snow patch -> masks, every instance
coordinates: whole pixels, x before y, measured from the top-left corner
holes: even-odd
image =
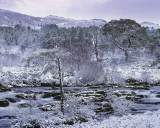
[[[141,25],[143,27],[148,27],[150,29],[159,29],[160,27],[160,25],[158,24],[153,23],[149,22],[142,22]]]

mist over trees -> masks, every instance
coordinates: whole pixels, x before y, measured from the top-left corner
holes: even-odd
[[[119,60],[130,61],[128,60],[137,61],[140,56],[146,56],[144,55],[150,56],[158,61],[159,59],[159,45],[160,40],[159,39],[160,33],[159,29],[151,30],[143,27],[139,24],[132,20],[128,19],[123,19],[119,20],[115,20],[111,21],[104,25],[104,27],[100,28],[96,26],[86,27],[75,27],[67,28],[59,27],[54,24],[42,25],[40,30],[36,30],[32,29],[28,26],[29,27],[24,27],[20,24],[15,25],[15,27],[0,27],[0,31],[1,35],[0,36],[1,49],[1,56],[2,64],[9,65],[13,65],[5,62],[5,55],[12,60],[17,59],[17,63],[20,62],[20,58],[27,56],[31,52],[41,49],[52,49],[58,47],[70,53],[69,57],[62,59],[68,67],[71,74],[74,74],[74,71],[78,71],[82,68],[89,64],[94,63],[100,64],[99,62],[104,60],[109,57],[114,58],[115,53]],[[13,49],[19,49],[17,51]]]

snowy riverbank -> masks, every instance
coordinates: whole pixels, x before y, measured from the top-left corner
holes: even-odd
[[[159,128],[160,124],[160,111],[156,111],[154,112],[147,112],[143,114],[131,115],[125,115],[121,117],[117,117],[113,116],[108,119],[106,119],[102,121],[93,121],[85,123],[79,124],[77,124],[73,126],[65,126],[65,128]]]
[[[72,86],[79,85],[84,85],[89,84],[91,85],[104,83],[105,84],[120,84],[125,85],[126,81],[126,80],[130,79],[135,80],[139,82],[145,82],[153,85],[160,82],[160,70],[156,67],[152,68],[146,65],[148,64],[144,63],[136,63],[138,64],[133,63],[132,65],[120,65],[113,68],[114,67],[108,67],[103,69],[104,73],[103,75],[99,74],[99,75],[95,73],[97,75],[98,75],[96,79],[87,83],[84,83],[83,80],[84,79],[82,74],[78,72],[75,72],[75,73],[71,75],[66,73],[64,76],[64,84],[67,85],[74,85]],[[53,83],[58,84],[59,82],[56,70],[54,74],[52,74],[49,72],[45,74],[42,73],[42,67],[2,67],[0,71],[0,83],[5,86],[11,86],[9,87],[16,86],[40,86],[41,83]],[[91,74],[86,74],[90,77],[92,77],[93,73]]]

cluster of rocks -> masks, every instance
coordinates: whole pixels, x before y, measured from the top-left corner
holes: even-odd
[[[11,91],[12,90],[8,87],[3,86],[0,82],[0,92],[1,92]]]
[[[103,101],[104,100],[106,96],[106,92],[102,90],[98,90],[100,91],[83,91],[76,94],[74,95],[77,96],[81,96],[92,101]]]

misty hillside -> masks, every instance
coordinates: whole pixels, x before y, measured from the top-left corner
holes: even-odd
[[[25,15],[18,13],[10,11],[0,9],[0,25],[3,26],[9,26],[11,27],[16,25],[17,24],[23,24],[25,26],[36,26],[44,22],[41,21],[41,18],[32,17],[32,16]]]
[[[35,17],[18,13],[16,12],[9,11],[0,9],[0,25],[3,26],[8,26],[12,27],[16,25],[17,24],[22,24],[22,25],[27,27],[29,26],[33,28],[39,28],[39,26],[46,24],[56,24],[61,27],[71,27],[75,26],[87,27],[95,25],[96,26],[101,26],[101,27],[107,22],[104,20],[99,19],[87,20],[77,20],[66,18],[56,16],[52,15],[45,17]]]
[[[160,29],[160,25],[158,24],[153,23],[149,22],[143,22],[140,24],[144,27],[147,27],[151,29]]]
[[[67,18],[51,15],[44,17],[35,17],[19,13],[11,11],[0,9],[0,26],[8,26],[12,27],[16,25],[17,24],[21,24],[26,27],[30,26],[31,27],[35,29],[39,29],[41,25],[48,24],[55,24],[59,26],[60,27],[75,27],[79,26],[82,27],[86,27],[93,26],[93,25],[101,27],[108,22],[104,21],[106,20],[100,19],[82,20],[78,20]],[[156,29],[160,28],[160,25],[154,23],[148,22],[143,22],[140,24],[144,27],[147,27],[151,29]]]

